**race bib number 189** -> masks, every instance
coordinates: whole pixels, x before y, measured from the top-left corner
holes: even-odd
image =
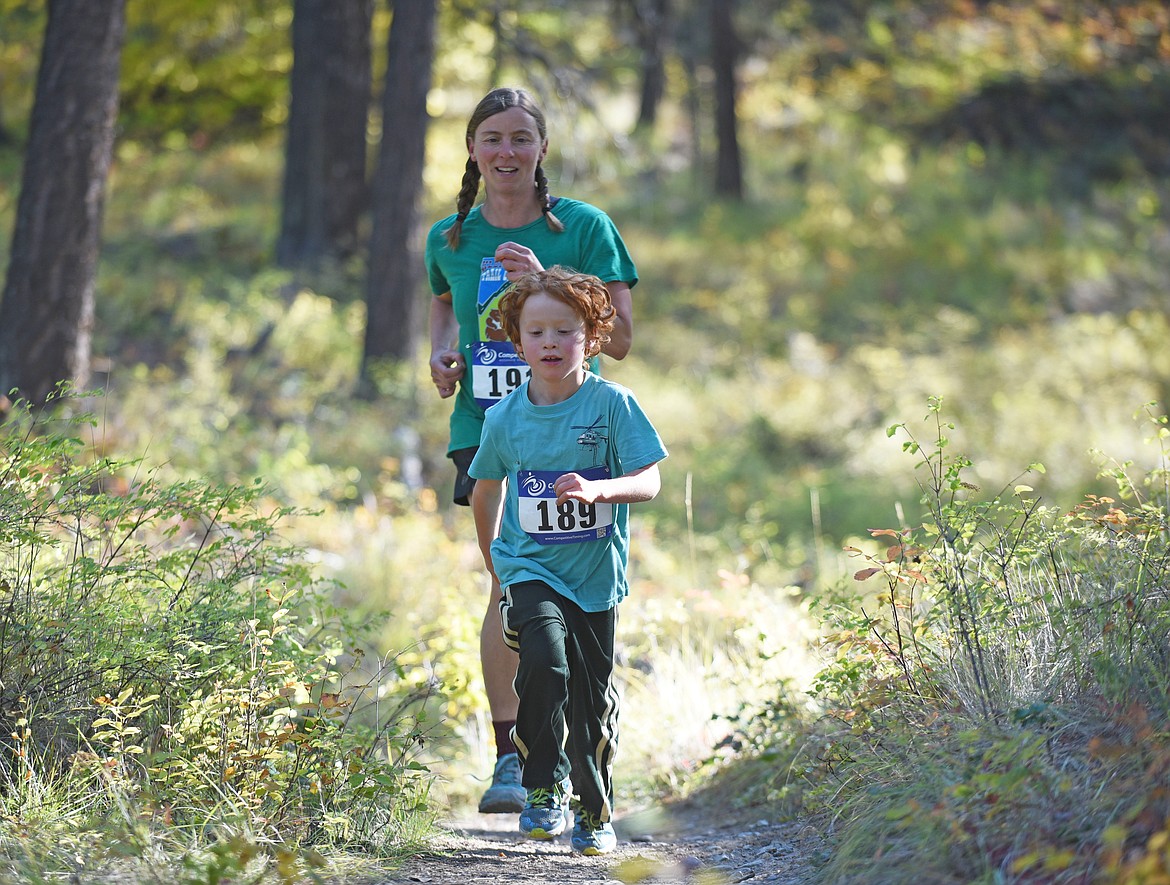
[[[557,505],[553,484],[565,471],[519,471],[518,478],[519,519],[522,529],[541,544],[578,543],[606,538],[613,532],[613,505],[608,503],[586,504],[572,500]],[[610,475],[606,466],[577,471],[585,479],[605,479]]]

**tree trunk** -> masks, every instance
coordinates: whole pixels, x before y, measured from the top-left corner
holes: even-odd
[[[370,36],[373,0],[295,0],[292,32],[294,60],[290,81],[290,97],[280,233],[276,250],[277,263],[286,267],[319,267],[325,258],[344,258],[358,251],[359,223],[367,205],[366,164],[366,132],[371,90],[371,59]]]
[[[739,44],[733,28],[733,0],[710,0],[711,18],[712,62],[715,80],[715,124],[717,141],[715,188],[718,195],[742,200],[742,173],[737,131],[737,100],[736,67],[739,50]]]
[[[89,379],[91,334],[94,316],[94,291],[107,177],[111,160],[118,103],[118,84],[125,19],[125,0],[50,0],[6,282],[0,308],[0,393],[18,389],[20,396],[35,404],[45,403],[60,381],[83,387]]]
[[[381,359],[410,360],[421,331],[421,265],[419,220],[428,115],[425,101],[431,84],[436,12],[435,0],[416,0],[396,4],[388,40],[388,59],[383,100],[383,134],[373,186],[372,226],[367,289],[367,324],[359,391],[365,395],[373,394],[373,369]]]
[[[659,106],[665,94],[666,79],[664,45],[667,39],[667,28],[669,12],[669,0],[631,0],[639,48],[642,55],[639,112],[635,127],[637,131],[653,129],[657,120]]]

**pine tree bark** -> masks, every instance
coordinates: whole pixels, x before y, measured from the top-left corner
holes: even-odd
[[[367,321],[359,393],[372,395],[375,367],[382,360],[410,360],[422,331],[421,254],[420,208],[428,115],[425,101],[431,85],[436,17],[435,0],[414,0],[408,3],[396,3],[388,40],[388,62],[382,99],[383,119],[382,139],[373,185],[372,223],[367,290]]]
[[[665,45],[668,40],[669,0],[631,0],[639,48],[642,53],[639,110],[635,130],[652,130],[657,122],[659,106],[665,94],[666,83],[665,62]]]
[[[46,402],[60,381],[83,387],[89,380],[96,274],[107,178],[111,160],[118,103],[118,84],[125,25],[125,0],[50,0],[7,276],[0,307],[0,395],[16,389],[19,396],[37,405]]]
[[[711,0],[711,20],[712,61],[715,83],[715,124],[717,143],[715,190],[718,195],[742,200],[743,190],[740,150],[738,140],[736,67],[739,54],[739,42],[733,28],[734,0]]]
[[[317,268],[328,258],[344,259],[358,251],[360,221],[368,206],[366,133],[371,91],[371,50],[372,0],[295,0],[292,31],[294,63],[290,78],[290,97],[280,231],[275,252],[280,266]]]

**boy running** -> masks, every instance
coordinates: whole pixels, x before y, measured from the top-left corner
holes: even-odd
[[[660,438],[629,390],[588,371],[587,362],[606,344],[616,316],[605,285],[596,277],[556,267],[523,275],[500,303],[503,328],[532,374],[521,387],[487,412],[480,445],[469,471],[480,486],[472,501],[478,538],[487,567],[505,589],[501,606],[505,643],[520,654],[516,682],[519,710],[514,733],[527,800],[519,820],[520,831],[533,839],[553,839],[565,831],[571,799],[574,811],[573,848],[586,855],[606,853],[617,845],[612,823],[612,762],[617,743],[618,696],[613,677],[617,604],[628,594],[628,504],[654,499],[660,488],[658,463],[668,455]]]

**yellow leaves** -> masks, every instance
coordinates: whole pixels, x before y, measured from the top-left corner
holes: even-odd
[[[659,861],[641,855],[624,860],[614,869],[614,874],[618,880],[624,883],[641,883],[656,877],[662,870],[663,864]]]
[[[1037,868],[1045,872],[1052,873],[1058,872],[1068,869],[1078,859],[1075,852],[1065,849],[1044,848],[1026,853],[1015,860],[1012,865],[1013,872],[1020,873],[1033,868]]]
[[[1102,833],[1102,851],[1103,868],[1110,876],[1110,881],[1132,885],[1170,885],[1170,818],[1163,825],[1149,836],[1143,849],[1127,850],[1127,843],[1134,834],[1125,826],[1118,824],[1109,825]]]
[[[900,805],[888,809],[885,814],[885,819],[891,821],[899,821],[918,814],[922,809],[922,804],[913,798]]]
[[[1101,518],[1103,522],[1121,527],[1129,526],[1131,519],[1128,514],[1118,508],[1110,508],[1105,515]]]

